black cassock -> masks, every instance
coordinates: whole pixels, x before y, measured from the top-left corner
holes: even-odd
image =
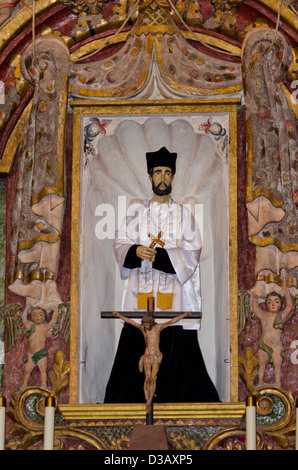
[[[198,341],[196,330],[186,330],[181,326],[170,326],[161,331],[160,340],[160,347],[163,357],[158,374],[154,403],[179,402],[220,402],[219,397],[215,387],[210,378],[203,359]],[[145,342],[143,333],[135,327],[125,323],[120,338],[116,355],[105,395],[104,403],[141,403],[145,402],[144,391],[144,373],[139,372],[138,365],[140,357],[145,353]],[[175,272],[165,250],[157,248],[155,268],[159,269],[159,262],[165,272]],[[136,244],[128,252],[124,265],[129,268],[140,266],[140,260],[136,256]]]

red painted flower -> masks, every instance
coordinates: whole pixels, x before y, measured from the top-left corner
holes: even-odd
[[[258,111],[257,116],[262,119],[266,120],[266,119],[270,118],[270,111],[268,107],[264,106],[260,106],[258,109]]]
[[[295,123],[291,120],[286,120],[286,127],[288,131],[293,131],[295,127],[294,124]]]
[[[208,134],[212,125],[211,119],[209,118],[206,123],[204,123],[199,126],[199,130],[204,130],[206,134]]]

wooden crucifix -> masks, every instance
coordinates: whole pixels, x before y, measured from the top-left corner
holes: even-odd
[[[161,247],[164,247],[165,243],[165,242],[162,241],[161,238],[163,234],[161,231],[160,231],[157,237],[157,238],[152,235],[149,232],[148,236],[152,241],[150,245],[150,248],[154,248],[158,243]]]
[[[152,240],[150,246],[148,247],[154,249],[157,244],[158,244],[162,247],[164,247],[165,243],[165,242],[161,240],[163,234],[160,230],[157,237],[155,237],[149,233],[148,236],[151,240]],[[154,256],[153,261],[155,258]],[[142,260],[143,262],[143,259]]]
[[[153,398],[156,387],[156,382],[158,373],[162,359],[162,354],[159,347],[160,341],[160,334],[163,329],[178,322],[185,317],[201,318],[201,312],[172,312],[162,313],[158,312],[153,315],[154,309],[154,297],[149,297],[147,312],[101,312],[101,318],[119,318],[143,332],[146,348],[144,353],[141,357],[139,363],[139,370],[145,373],[144,392],[146,403],[146,424],[152,424],[153,420]],[[162,323],[156,323],[154,318],[170,318],[170,320]],[[133,318],[142,318],[141,324],[134,321]]]

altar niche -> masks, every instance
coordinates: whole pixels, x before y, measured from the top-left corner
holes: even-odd
[[[101,312],[121,311],[123,285],[113,251],[113,236],[124,216],[133,204],[149,200],[153,195],[146,169],[145,154],[165,145],[178,154],[177,167],[172,193],[173,199],[182,204],[186,204],[203,228],[203,246],[200,259],[202,305],[202,323],[197,336],[208,372],[219,393],[222,402],[238,402],[237,285],[237,122],[236,116],[238,99],[228,99],[224,102],[215,100],[151,101],[109,102],[72,102],[74,113],[74,142],[72,190],[72,227],[71,354],[70,403],[102,403],[112,367],[123,323],[120,319],[109,320]],[[209,130],[214,123],[213,132]]]

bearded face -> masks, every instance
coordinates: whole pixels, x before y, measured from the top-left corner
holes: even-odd
[[[172,186],[162,182],[156,185],[154,183],[152,179],[152,189],[155,194],[159,196],[164,196],[170,194],[172,190]]]
[[[167,167],[155,167],[153,170],[152,178],[151,176],[152,189],[155,194],[159,196],[165,196],[171,193],[172,189],[172,181],[174,176],[171,169]]]

